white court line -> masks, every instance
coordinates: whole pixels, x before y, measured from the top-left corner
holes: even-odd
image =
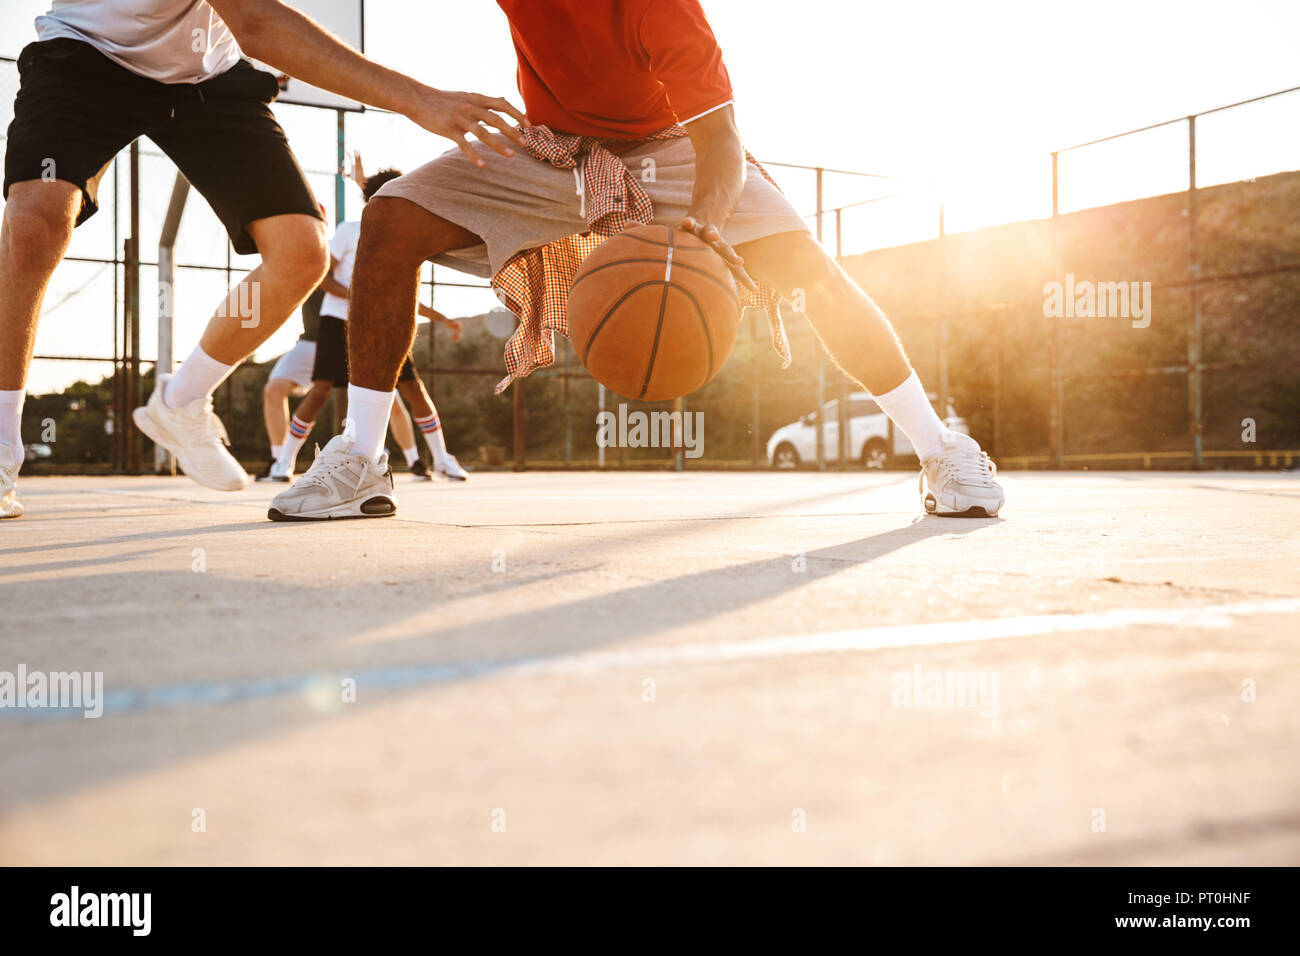
[[[889,648],[951,644],[1060,633],[1106,631],[1147,625],[1221,629],[1231,626],[1232,618],[1262,615],[1300,613],[1300,597],[1183,608],[1118,609],[1077,614],[1055,614],[889,626],[728,642],[713,642],[602,651],[512,668],[514,672],[578,672],[642,665],[752,660],[828,653],[861,652]]]

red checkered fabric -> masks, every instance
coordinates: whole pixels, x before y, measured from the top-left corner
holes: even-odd
[[[554,334],[567,335],[567,296],[581,262],[602,242],[633,224],[652,224],[654,217],[653,205],[635,176],[598,138],[555,133],[544,125],[522,128],[525,148],[535,157],[560,169],[577,170],[575,183],[590,231],[517,253],[490,280],[503,304],[520,317],[521,322],[505,348],[506,377],[495,387],[498,395],[515,379],[554,363]],[[758,307],[766,309],[773,347],[781,357],[783,369],[791,363],[790,351],[778,307],[781,296],[775,290],[760,283],[758,296],[739,287],[742,308]],[[687,135],[685,128],[678,124],[651,135],[641,142],[672,139]],[[776,184],[756,160],[747,156],[770,182]],[[619,140],[620,145],[638,145]]]

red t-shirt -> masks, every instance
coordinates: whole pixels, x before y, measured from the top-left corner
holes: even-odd
[[[685,122],[733,100],[732,90],[718,44],[697,0],[497,0],[509,19],[518,58],[518,85],[530,121],[561,132],[619,139],[638,139],[678,122]]]

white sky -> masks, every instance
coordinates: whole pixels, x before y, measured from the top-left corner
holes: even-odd
[[[950,231],[1050,214],[1050,150],[1299,84],[1294,45],[1300,34],[1300,3],[1295,0],[1088,0],[932,0],[926,3],[884,3],[859,0],[703,0],[731,73],[745,143],[759,159],[870,171],[902,178],[899,184],[828,175],[825,192],[827,207],[902,190],[906,196],[844,213],[845,252],[930,237],[936,228],[938,196],[944,196]],[[516,101],[514,59],[503,15],[492,0],[367,0],[366,53],[433,85],[509,95]],[[1186,188],[1186,124],[1069,154],[1062,161],[1061,205],[1066,210]],[[1199,182],[1204,185],[1300,167],[1300,93],[1198,120]],[[38,352],[111,353],[111,273],[72,263],[60,267],[47,298],[47,311],[87,282],[85,291],[65,300],[41,327]],[[404,119],[372,115],[348,117],[349,144],[361,148],[370,169],[380,164],[410,168],[445,148]],[[278,111],[305,168],[328,172],[334,160],[334,115],[316,110],[283,107]],[[185,273],[178,291],[177,357],[187,354],[222,289],[224,273]],[[181,262],[224,262],[224,241],[204,203],[192,199],[178,252]],[[4,0],[0,7],[0,54],[13,56],[34,36],[30,21],[46,7],[45,0]],[[146,160],[143,248],[151,259],[172,173],[164,160]],[[112,249],[111,218],[102,213],[79,231],[73,253],[102,256]],[[99,371],[94,367],[36,363],[28,389],[42,391]],[[791,170],[773,170],[802,213],[813,209],[812,175]],[[488,294],[439,289],[437,304],[451,313],[480,311],[493,303]],[[154,274],[145,271],[144,353],[152,356]],[[263,359],[290,345],[297,332],[293,319],[258,354]],[[332,183],[322,174],[312,182],[332,212]],[[13,94],[11,66],[0,87],[5,100]],[[348,215],[356,216],[359,196],[350,190]],[[439,278],[478,281],[439,269]],[[826,240],[834,243],[833,223],[827,220]]]

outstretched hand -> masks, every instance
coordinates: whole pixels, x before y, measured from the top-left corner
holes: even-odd
[[[407,113],[408,117],[430,131],[452,140],[470,160],[481,168],[486,164],[469,143],[469,134],[504,156],[515,155],[510,143],[524,144],[518,127],[530,125],[525,115],[504,98],[486,96],[474,93],[434,90],[430,88]],[[510,124],[509,119],[515,120],[520,126]]]
[[[743,260],[728,243],[723,240],[719,228],[688,214],[680,223],[680,228],[694,235],[715,250],[730,269],[737,282],[752,293],[758,294],[757,285],[745,269]]]

